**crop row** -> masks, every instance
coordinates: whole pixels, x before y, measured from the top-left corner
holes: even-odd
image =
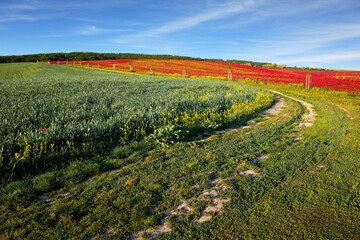
[[[220,77],[224,78],[228,76],[228,72],[232,71],[232,78],[241,79],[250,79],[264,81],[283,83],[287,83],[304,84],[307,74],[312,75],[312,86],[326,88],[334,90],[345,91],[355,93],[360,93],[360,71],[320,71],[314,70],[310,71],[298,69],[269,69],[236,64],[231,64],[220,62],[213,62],[189,60],[134,59],[120,59],[116,60],[84,61],[54,61],[49,63],[54,64],[70,64],[101,68],[114,69],[125,71],[131,71],[153,73],[176,74],[192,76],[203,76]]]
[[[0,78],[2,87],[0,102],[0,170],[3,176],[18,178],[25,172],[31,177],[35,172],[25,171],[26,167],[31,168],[37,168],[39,172],[47,168],[62,168],[68,164],[65,159],[71,159],[83,156],[85,152],[110,149],[114,146],[138,139],[153,133],[158,137],[166,139],[176,137],[173,133],[164,134],[161,128],[168,126],[183,127],[187,129],[182,135],[195,129],[217,128],[243,119],[265,107],[270,106],[273,100],[271,94],[262,92],[255,88],[227,82],[192,79],[153,78],[144,76],[122,75],[100,71],[91,71],[63,66],[57,66],[38,64],[33,64],[34,71],[27,75],[23,71],[23,65],[1,65],[0,72],[8,71],[7,78]],[[50,161],[47,156],[57,157]],[[27,73],[28,69],[24,68]]]

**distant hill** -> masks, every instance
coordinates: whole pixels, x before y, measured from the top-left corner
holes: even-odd
[[[63,61],[70,60],[68,61],[91,60],[121,59],[171,59],[190,60],[207,61],[224,62],[240,64],[251,66],[269,68],[282,68],[287,66],[285,65],[278,65],[270,63],[249,61],[241,60],[231,60],[215,59],[197,58],[185,56],[165,55],[138,54],[132,53],[106,53],[84,52],[72,52],[70,53],[52,53],[40,54],[20,55],[4,56],[0,56],[0,63],[28,62],[47,61]]]

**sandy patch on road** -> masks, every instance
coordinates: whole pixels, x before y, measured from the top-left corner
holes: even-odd
[[[304,106],[305,106],[308,111],[308,113],[305,113],[302,117],[302,121],[299,125],[299,127],[311,127],[317,115],[312,104],[309,103],[302,100],[300,100],[296,98],[288,96],[277,91],[271,90],[269,90],[269,91],[279,95],[281,95],[296,101],[300,103]]]
[[[216,179],[207,183],[207,185],[213,186],[208,189],[204,190],[200,196],[187,199],[188,200],[180,200],[179,205],[175,210],[166,210],[165,212],[167,216],[161,220],[161,224],[155,228],[149,229],[132,234],[129,237],[130,240],[138,240],[143,239],[142,235],[146,233],[151,237],[149,238],[156,239],[157,234],[162,234],[166,235],[170,233],[171,229],[168,221],[171,216],[176,216],[176,221],[180,221],[180,216],[184,216],[189,215],[195,210],[190,207],[190,202],[195,202],[199,201],[207,203],[207,206],[201,212],[199,219],[194,220],[195,223],[200,223],[205,222],[211,220],[215,216],[221,214],[223,204],[230,201],[230,199],[223,199],[218,196],[218,191],[223,192],[229,188],[228,186],[222,183],[220,179]],[[198,190],[199,188],[197,185],[190,188],[193,189]]]

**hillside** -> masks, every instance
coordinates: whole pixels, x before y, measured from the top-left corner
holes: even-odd
[[[84,52],[72,52],[70,53],[52,53],[38,54],[20,55],[4,56],[0,56],[0,63],[30,62],[45,61],[83,61],[96,60],[119,59],[171,59],[186,60],[209,61],[224,62],[240,64],[246,64],[252,66],[256,66],[260,67],[265,66],[272,67],[276,67],[276,65],[269,63],[256,62],[252,61],[238,60],[228,60],[224,61],[223,59],[211,59],[182,56],[171,55],[147,54],[123,53],[106,53]]]
[[[291,69],[287,68],[281,69],[272,69],[250,66],[241,64],[210,61],[184,60],[168,59],[113,59],[111,60],[79,61],[48,61],[44,63],[72,65],[76,66],[93,68],[100,70],[113,70],[125,73],[129,72],[135,72],[143,74],[154,75],[165,74],[166,76],[201,77],[221,79],[225,80],[232,79],[245,79],[268,82],[305,85],[307,76],[311,74],[311,87],[323,88],[340,91],[344,91],[357,94],[360,93],[360,71],[331,71],[313,70]]]
[[[0,239],[7,239],[261,239],[297,238],[308,239],[359,239],[360,199],[359,179],[360,175],[360,95],[316,88],[308,89],[294,85],[239,79],[232,81],[219,81],[212,79],[148,76],[132,72],[122,73],[54,64],[17,63],[0,65],[1,103],[0,113],[1,137]]]

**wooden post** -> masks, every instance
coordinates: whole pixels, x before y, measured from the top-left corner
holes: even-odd
[[[232,71],[229,71],[228,74],[228,80],[232,80]]]
[[[228,73],[228,79],[229,81],[232,80],[232,68],[231,63],[229,63],[228,70],[229,70]]]
[[[311,88],[312,76],[308,74],[306,77],[305,86],[306,89],[310,89]]]

